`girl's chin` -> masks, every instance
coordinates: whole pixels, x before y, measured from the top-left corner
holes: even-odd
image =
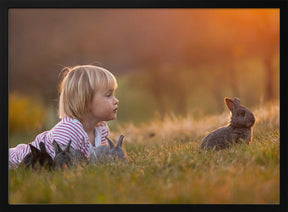
[[[116,119],[117,118],[117,114],[113,114],[113,115],[105,120],[106,121],[111,121]]]

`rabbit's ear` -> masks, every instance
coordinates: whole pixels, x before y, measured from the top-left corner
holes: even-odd
[[[235,106],[235,107],[239,107],[241,105],[240,100],[240,99],[235,97],[233,101],[233,102]]]
[[[71,151],[70,150],[70,147],[72,140],[69,140],[69,142],[67,146],[64,151],[67,152]]]
[[[233,100],[229,98],[225,97],[225,100],[224,98],[227,108],[232,112],[233,111],[235,106]]]
[[[115,146],[113,142],[106,136],[105,138],[107,139],[109,144],[110,148],[114,148]]]
[[[40,152],[37,148],[30,144],[29,144],[31,151],[32,155],[35,156],[39,154]]]
[[[120,135],[117,145],[117,146],[122,147],[122,145],[124,137],[123,135]]]
[[[39,145],[40,147],[40,151],[44,153],[46,153],[46,151],[45,144],[42,142],[41,141]]]
[[[62,150],[58,144],[55,140],[53,140],[53,144],[55,149],[56,154],[58,154],[58,153],[62,152]]]

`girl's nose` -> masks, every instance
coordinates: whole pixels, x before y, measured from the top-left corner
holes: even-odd
[[[117,104],[119,104],[119,100],[115,97],[114,96],[115,104],[119,105]]]

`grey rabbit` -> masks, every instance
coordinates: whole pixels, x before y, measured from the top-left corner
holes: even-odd
[[[108,141],[108,145],[101,145],[95,148],[94,155],[93,153],[89,160],[93,163],[99,162],[102,163],[106,161],[117,160],[127,160],[128,158],[128,157],[125,151],[122,146],[123,146],[123,142],[124,136],[122,135],[120,135],[119,139],[116,146],[114,144],[107,136],[106,138]]]
[[[34,145],[29,144],[31,151],[31,152],[26,155],[21,163],[22,164],[27,168],[33,167],[31,168],[36,169],[43,167],[49,170],[51,170],[51,169],[53,165],[53,161],[52,157],[48,154],[46,150],[45,145],[43,142],[39,142],[40,150],[33,146]]]
[[[70,168],[76,165],[82,165],[83,162],[87,164],[88,164],[88,160],[82,152],[78,150],[74,150],[71,146],[71,144],[72,140],[70,140],[68,144],[65,148],[66,149],[62,150],[58,143],[54,140],[53,139],[53,144],[55,149],[54,166],[55,169],[60,168],[62,169],[66,167]]]
[[[230,121],[228,125],[220,128],[212,132],[205,137],[202,142],[200,148],[204,149],[208,148],[211,149],[215,148],[217,150],[228,148],[231,144],[238,143],[242,141],[248,144],[252,139],[252,127],[255,122],[255,117],[253,113],[248,109],[244,106],[240,104],[240,99],[236,98],[232,99],[225,97],[224,100],[228,109],[231,111],[230,116]]]

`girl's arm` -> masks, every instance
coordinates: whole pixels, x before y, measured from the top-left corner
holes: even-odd
[[[101,145],[108,145],[108,141],[107,140],[105,137],[109,135],[110,131],[109,132],[109,128],[106,122],[101,122],[100,130],[101,134]]]
[[[18,144],[17,146],[13,148],[9,148],[9,168],[17,168],[27,154],[31,152],[30,146],[27,144]],[[47,146],[46,137],[48,131],[46,131],[38,135],[37,136],[34,141],[30,143],[32,145],[38,149],[40,149],[40,145],[39,145],[41,141],[45,143],[47,153],[51,155],[51,149],[48,144]],[[54,148],[52,148],[53,149],[52,151],[54,151]]]
[[[60,146],[67,146],[70,140],[72,141],[71,143],[71,147],[75,150],[79,150],[85,154],[86,156],[88,155],[89,147],[89,143],[88,136],[85,132],[80,122],[73,121],[69,121],[67,122],[61,123],[57,125],[52,129],[51,136],[51,145],[54,139]],[[55,156],[54,154],[53,157]]]

